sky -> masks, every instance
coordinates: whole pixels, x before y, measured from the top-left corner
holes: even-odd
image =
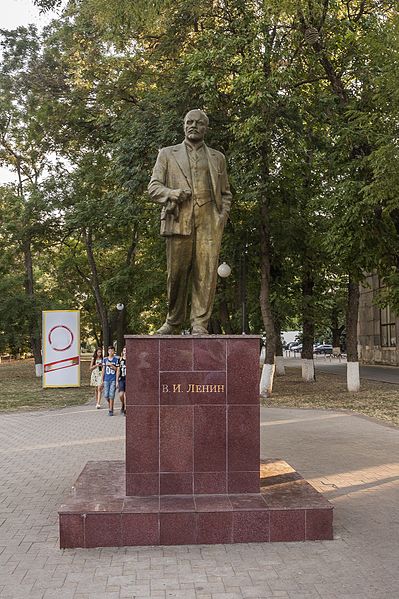
[[[0,27],[3,29],[12,29],[18,26],[24,26],[30,23],[34,23],[40,26],[44,26],[51,20],[51,16],[48,14],[40,15],[39,9],[34,6],[33,0],[1,0],[2,8],[1,23]]]
[[[31,23],[36,24],[40,29],[48,24],[52,18],[56,17],[56,12],[52,11],[41,15],[39,9],[34,5],[33,0],[0,0],[1,8],[0,29],[13,29],[19,26],[25,26]],[[5,168],[0,167],[0,184],[12,181],[15,181],[16,177],[14,173]]]

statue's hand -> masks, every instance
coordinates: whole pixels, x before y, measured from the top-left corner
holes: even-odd
[[[191,196],[191,191],[189,190],[175,189],[176,190],[171,190],[169,193],[169,199],[178,203],[181,203],[187,199]]]
[[[177,203],[174,200],[172,201],[169,200],[167,203],[165,210],[166,213],[174,213],[176,208]]]
[[[189,189],[184,189],[186,190],[182,190],[182,195],[180,201],[181,202],[182,202],[189,199],[191,196],[191,190]]]
[[[222,211],[220,214],[220,220],[223,225],[224,226],[227,222],[229,215],[227,211],[223,210]]]

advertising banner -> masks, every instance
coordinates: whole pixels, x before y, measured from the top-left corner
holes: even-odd
[[[43,365],[43,387],[73,387],[80,386],[80,310],[51,310],[42,312]]]

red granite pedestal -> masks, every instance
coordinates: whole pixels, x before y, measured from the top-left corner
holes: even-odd
[[[259,397],[259,338],[255,336],[127,336],[127,372],[126,462],[89,462],[74,486],[72,495],[60,509],[60,547],[81,547],[289,541],[332,539],[332,505],[282,460],[263,460],[259,471],[260,420]]]

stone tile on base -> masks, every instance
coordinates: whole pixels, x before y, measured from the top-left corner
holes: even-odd
[[[158,512],[154,513],[123,513],[121,521],[121,546],[134,546],[155,545],[159,545],[159,521]]]
[[[247,509],[244,511],[235,511],[233,514],[233,543],[266,542],[270,541],[270,512],[266,510],[259,511],[256,507],[253,511]]]
[[[183,371],[192,370],[193,358],[193,338],[183,338],[175,337],[169,338],[167,337],[159,339],[160,345],[160,362],[155,371],[155,373],[158,369],[161,371]]]
[[[93,513],[85,515],[85,548],[106,547],[117,547],[122,545],[121,530],[121,521],[122,517],[121,513],[103,513],[99,514]]]
[[[222,494],[227,493],[227,481],[225,472],[194,472],[194,494]]]
[[[224,472],[226,468],[226,410],[224,406],[212,405],[196,405],[194,408],[194,472]]]
[[[228,492],[232,494],[249,493],[259,493],[259,474],[257,470],[252,472],[228,472]]]
[[[305,521],[306,509],[292,509],[278,510],[270,510],[270,541],[272,542],[277,541],[284,542],[291,541],[305,541]]]
[[[306,540],[333,540],[333,509],[306,509]]]
[[[160,432],[159,455],[159,464],[160,472],[192,472],[193,468],[193,443],[192,438],[194,411],[193,406],[166,406],[162,405],[160,409]]]
[[[254,343],[248,343],[246,337],[238,337],[234,339],[230,338],[227,343],[227,364],[228,396],[227,400],[228,404],[246,404],[259,405],[259,339]],[[240,368],[236,368],[239,363]]]
[[[60,542],[60,547],[65,548],[85,547],[84,532],[84,514],[64,514],[59,514]]]
[[[197,515],[197,536],[196,543],[201,544],[216,544],[233,543],[233,530],[232,532],[233,515],[232,511],[220,511],[216,512],[199,512]]]
[[[195,340],[194,346],[193,365],[193,370],[200,371],[208,371],[206,372],[221,370],[226,371],[226,340],[220,337],[215,339],[211,338],[205,339],[204,338]]]
[[[127,362],[129,365],[129,375],[126,381],[126,406],[142,404],[140,405],[159,405],[159,379],[153,374],[159,370],[159,338],[144,337],[136,338],[134,345],[131,343],[126,343],[127,355]]]
[[[166,473],[160,473],[160,491],[161,495],[184,495],[193,493],[193,476],[191,472],[183,473],[179,473],[170,472]]]
[[[159,410],[157,406],[130,405],[128,411],[129,415],[126,422],[126,472],[129,473],[151,472],[158,473],[159,469]],[[143,430],[145,430],[145,435],[143,435]]]
[[[172,512],[176,513],[181,512],[195,512],[195,506],[194,497],[191,495],[186,497],[173,495],[174,496],[161,496],[160,501],[160,513],[168,513]]]
[[[196,514],[193,512],[180,512],[176,513],[160,513],[160,545],[178,545],[195,544],[197,536],[196,523]]]
[[[131,496],[145,496],[158,495],[160,486],[159,483],[159,473],[126,473],[126,495]]]
[[[197,512],[213,512],[224,511],[222,512],[232,511],[233,509],[232,503],[228,495],[201,495],[195,497],[195,507]]]

